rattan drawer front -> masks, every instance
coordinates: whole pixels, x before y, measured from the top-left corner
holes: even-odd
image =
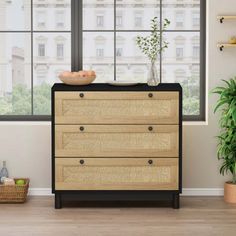
[[[144,158],[89,158],[82,159],[76,158],[55,158],[55,165],[56,167],[55,172],[56,177],[55,184],[56,190],[178,190],[178,159],[174,158],[156,158],[152,159]]]
[[[179,92],[81,92],[55,92],[55,123],[60,124],[179,124]]]
[[[56,140],[55,145],[55,156],[60,157],[178,157],[178,131],[179,127],[176,125],[155,125],[151,126],[143,125],[87,125],[83,126],[73,125],[55,125],[55,136]]]

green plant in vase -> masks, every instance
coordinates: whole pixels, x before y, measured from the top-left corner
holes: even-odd
[[[213,91],[213,93],[220,95],[213,113],[220,111],[220,115],[219,125],[221,130],[219,135],[217,136],[218,140],[218,147],[217,151],[218,159],[222,161],[222,164],[219,172],[223,175],[227,173],[231,173],[233,179],[225,184],[225,201],[232,202],[236,203],[236,78],[233,78],[228,81],[224,80],[225,86],[221,87],[216,87]]]
[[[157,59],[161,52],[165,50],[168,46],[168,42],[164,40],[162,40],[162,32],[159,31],[159,24],[158,19],[159,18],[155,17],[151,20],[151,31],[150,35],[145,37],[141,36],[137,36],[136,41],[136,43],[140,50],[147,56],[151,63],[149,72],[147,82],[149,86],[154,86],[158,85],[160,81],[158,73],[157,74],[156,63]],[[164,19],[163,29],[161,30],[166,30],[170,23],[169,19]]]

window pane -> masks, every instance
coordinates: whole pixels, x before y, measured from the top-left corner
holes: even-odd
[[[170,30],[200,30],[200,0],[189,1],[181,0],[163,0],[163,19],[167,18],[171,23],[169,27],[167,28]]]
[[[83,0],[83,29],[86,30],[113,30],[114,28],[114,0]]]
[[[31,115],[31,94],[30,90],[31,84],[31,61],[30,57],[31,53],[30,47],[31,43],[31,39],[30,34],[26,33],[0,33],[0,115]]]
[[[34,61],[33,65],[34,73],[33,79],[34,78],[33,100],[34,104],[33,110],[35,115],[51,115],[50,99],[51,101],[50,93],[51,85],[56,82],[60,82],[58,78],[58,74],[63,71],[67,70],[71,70],[71,33],[34,33]]]
[[[200,52],[200,33],[165,33],[164,38],[169,42],[169,46],[167,50],[163,53],[163,82],[178,82],[182,85],[183,89],[183,115],[200,115],[200,60],[199,56]]]
[[[86,69],[91,69],[96,71],[97,77],[95,81],[96,82],[105,82],[109,81],[114,80],[114,34],[112,33],[99,32],[95,33],[89,33],[84,33],[83,36],[83,68]]]
[[[22,30],[30,30],[31,26],[30,22],[31,12],[31,0],[5,0],[1,0],[0,3],[0,31],[10,31],[15,30],[13,31]]]
[[[52,0],[33,0],[34,30],[45,31],[67,31],[71,30],[71,0],[56,0],[58,1]]]
[[[116,72],[116,77],[117,81],[124,80],[126,80],[136,82],[146,82],[147,78],[147,74],[149,63],[148,59],[147,58],[140,50],[136,44],[136,38],[138,35],[142,36],[146,36],[147,34],[148,33],[134,32],[131,33],[127,32],[123,33],[119,32],[118,34],[117,32],[116,43],[116,61],[117,65]]]
[[[116,14],[116,22],[117,30],[149,30],[150,28],[150,20],[156,16],[159,20],[160,12],[160,5],[158,0],[150,1],[142,0],[138,0],[140,1],[133,1],[133,5],[131,2],[127,1],[117,1]]]

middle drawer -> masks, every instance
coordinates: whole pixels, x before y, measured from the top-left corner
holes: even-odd
[[[178,157],[179,133],[179,129],[178,125],[149,125],[151,126],[143,125],[55,125],[55,156],[58,157]]]

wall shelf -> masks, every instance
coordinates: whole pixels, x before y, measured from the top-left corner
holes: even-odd
[[[221,51],[223,51],[224,48],[231,48],[235,47],[236,49],[236,44],[224,43],[218,43],[217,46],[220,50]]]
[[[223,23],[225,19],[226,20],[236,20],[236,15],[221,15],[216,18],[221,21],[219,22],[222,23]]]

